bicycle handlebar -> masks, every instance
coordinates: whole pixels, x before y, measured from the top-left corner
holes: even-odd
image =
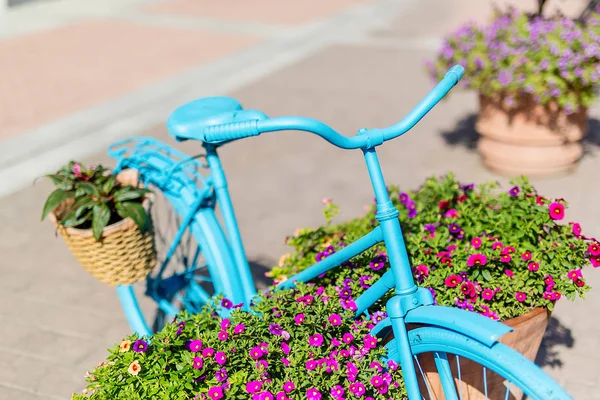
[[[209,126],[204,128],[202,137],[196,138],[208,143],[216,143],[259,135],[260,133],[287,130],[300,130],[315,133],[334,145],[344,149],[367,148],[372,147],[370,135],[360,135],[349,137],[342,135],[324,123],[310,118],[298,117],[275,117],[277,118],[254,119]],[[458,64],[448,70],[444,77],[409,114],[396,124],[392,126],[378,130],[379,142],[396,138],[409,130],[421,120],[458,82],[464,74],[464,68]]]

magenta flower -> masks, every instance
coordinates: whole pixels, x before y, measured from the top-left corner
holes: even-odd
[[[505,269],[505,274],[508,276],[512,278],[514,276],[514,272],[509,269],[507,269],[506,271]]]
[[[294,318],[295,324],[298,325],[302,324],[303,323],[305,319],[305,315],[301,313],[302,314],[297,314]]]
[[[536,262],[530,262],[528,265],[528,269],[533,272],[536,272],[539,268],[539,264]]]
[[[230,327],[231,323],[232,322],[228,319],[226,318],[221,321],[221,330],[226,330]]]
[[[332,326],[337,326],[341,325],[342,321],[341,316],[338,314],[331,314],[329,317],[329,321]]]
[[[287,397],[286,393],[282,391],[281,391],[276,394],[275,400],[292,400],[288,397]]]
[[[290,351],[290,347],[287,342],[282,342],[281,344],[282,352],[286,355],[288,355]]]
[[[209,390],[207,394],[209,399],[218,400],[224,398],[223,389],[221,386],[214,386],[209,389]]]
[[[478,254],[474,254],[470,255],[467,261],[467,265],[470,267],[477,266],[482,266],[486,264],[487,262],[487,258],[485,255],[477,253]]]
[[[588,247],[588,252],[589,252],[591,256],[600,256],[600,244],[598,243],[591,243]]]
[[[221,365],[225,364],[227,360],[224,352],[217,352],[215,355],[215,362],[220,365]]]
[[[482,295],[481,295],[484,300],[492,300],[495,294],[495,291],[490,289],[485,289],[482,291]]]
[[[522,292],[516,292],[515,296],[516,300],[520,302],[524,302],[525,301],[527,297],[526,293]]]
[[[456,275],[449,275],[445,280],[445,285],[448,287],[453,288],[457,286],[462,282],[462,278],[460,276]]]
[[[349,391],[353,394],[358,397],[362,397],[365,393],[366,392],[364,384],[360,382],[353,382],[349,387]]]
[[[500,258],[500,261],[504,263],[508,263],[510,262],[512,258],[511,258],[510,254],[502,254]]]
[[[415,268],[418,276],[420,276],[427,277],[429,274],[429,268],[425,265],[420,265]]]
[[[341,299],[340,302],[341,305],[344,310],[349,310],[353,311],[357,310],[357,306],[355,302],[353,300],[349,299]]]
[[[581,236],[581,227],[579,223],[573,223],[572,230],[573,234],[578,237]]]
[[[263,356],[265,354],[261,348],[257,346],[257,347],[252,348],[249,353],[251,358],[254,360],[256,360]]]
[[[133,351],[139,353],[145,353],[148,347],[148,343],[146,341],[142,340],[137,340],[133,345]]]
[[[458,213],[456,209],[449,209],[444,213],[444,217],[449,218],[458,218]]]
[[[371,378],[370,383],[375,387],[379,387],[383,385],[385,383],[382,376],[376,375]]]
[[[341,385],[337,384],[339,385],[335,385],[330,391],[331,396],[335,399],[338,399],[343,396],[345,392],[344,388]]]
[[[463,294],[467,296],[472,297],[476,296],[477,294],[475,286],[472,282],[468,281],[461,285],[460,289]]]
[[[274,400],[272,393],[268,391],[264,391],[258,394],[258,400]]]
[[[369,334],[368,334],[364,336],[363,341],[364,347],[368,349],[373,349],[376,347],[377,343],[377,338]]]
[[[564,217],[564,207],[563,205],[559,203],[554,202],[550,204],[549,209],[549,214],[551,219],[556,220],[562,220]]]
[[[284,357],[282,358],[281,359],[281,360],[284,365],[284,366],[289,367],[290,363],[288,358]]]
[[[580,269],[573,269],[575,270],[571,270],[568,274],[568,278],[572,280],[572,281],[576,281],[578,279],[582,278],[582,273]]]
[[[344,333],[342,337],[342,341],[347,344],[349,344],[354,340],[354,336],[350,333]]]
[[[201,340],[192,340],[188,345],[189,350],[194,353],[200,351],[202,347],[203,343]]]
[[[309,345],[315,347],[320,347],[323,343],[323,336],[320,334],[317,333],[309,337]]]
[[[250,394],[253,394],[259,392],[262,388],[262,382],[260,381],[251,381],[246,383],[246,392]]]
[[[245,325],[243,324],[237,324],[234,328],[234,334],[240,334],[244,333],[245,329]]]
[[[509,194],[514,197],[518,195],[520,192],[520,188],[518,186],[514,186],[511,190],[510,188]]]
[[[493,243],[491,248],[493,249],[491,250],[501,249],[503,248],[503,244],[501,242],[497,241]]]
[[[225,368],[220,368],[215,374],[215,378],[218,382],[222,382],[226,380],[228,376]]]
[[[198,356],[197,356],[193,358],[193,368],[199,370],[197,369],[201,369],[203,366],[203,358]]]
[[[280,325],[276,324],[270,324],[269,327],[269,332],[274,335],[276,336],[280,336],[282,334],[283,330]]]
[[[600,267],[600,256],[592,256],[590,259],[590,261],[593,267],[598,268],[596,267]]]
[[[319,364],[316,360],[308,360],[305,364],[306,370],[315,370]]]
[[[521,255],[521,258],[526,261],[530,260],[532,257],[531,252],[529,251],[527,251]]]
[[[293,382],[289,381],[286,381],[283,386],[283,390],[288,393],[294,390],[295,389],[295,385]]]
[[[322,395],[319,391],[319,390],[313,387],[313,388],[308,389],[306,396],[307,400],[320,400],[322,399]]]
[[[476,249],[480,248],[480,247],[482,243],[481,239],[478,236],[477,238],[473,238],[471,241],[471,245]]]
[[[399,194],[399,200],[401,204],[406,205],[407,203],[410,199],[407,193],[403,192]]]
[[[260,370],[261,368],[265,370],[268,368],[268,362],[265,360],[259,360],[255,363],[255,367]]]
[[[221,341],[226,341],[228,338],[228,333],[225,331],[220,331],[218,334],[218,339]]]

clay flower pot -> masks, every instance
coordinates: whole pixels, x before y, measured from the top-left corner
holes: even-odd
[[[587,109],[582,109],[575,113],[568,115],[554,103],[543,105],[535,103],[529,94],[518,96],[517,108],[512,110],[504,105],[502,95],[494,98],[479,94],[480,109],[475,128],[481,136],[479,141],[478,148],[485,165],[501,175],[510,176],[526,175],[531,176],[548,176],[567,173],[575,169],[583,153],[581,140],[587,133]]]
[[[520,352],[529,360],[534,361],[549,321],[550,313],[546,308],[536,308],[528,313],[503,322],[515,329],[501,338],[500,342]],[[458,372],[456,366],[456,358],[452,355],[448,355],[457,390],[461,393],[464,400],[483,400],[487,398],[505,398],[506,388],[505,382],[498,374],[487,372],[487,397],[485,396],[483,380],[483,370],[480,365],[460,357],[460,365],[461,381],[458,380]],[[419,362],[427,379],[432,400],[445,399],[433,357],[429,353],[418,356]],[[522,398],[522,391],[511,385],[508,399],[517,400]],[[422,383],[421,391],[428,394],[427,387]]]

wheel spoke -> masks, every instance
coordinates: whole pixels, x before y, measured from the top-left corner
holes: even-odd
[[[417,356],[415,356],[417,355],[413,356],[415,360],[424,382],[426,386],[427,391],[429,395],[430,399],[434,399],[433,398],[430,386],[426,377],[424,373],[420,363]]]

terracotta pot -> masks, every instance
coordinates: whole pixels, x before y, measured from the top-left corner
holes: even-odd
[[[531,361],[534,361],[549,321],[550,313],[546,308],[536,308],[525,315],[505,321],[506,325],[513,327],[514,331],[502,337],[500,342],[518,351]],[[462,399],[469,400],[482,400],[488,398],[505,398],[506,388],[505,384],[500,376],[490,371],[487,374],[487,398],[484,391],[482,367],[478,364],[460,357],[461,381],[458,380],[458,372],[456,368],[456,361],[454,356],[449,355],[451,366],[457,389],[462,393]],[[426,376],[432,395],[431,400],[445,399],[433,358],[431,354],[418,355],[419,362]],[[522,398],[522,392],[512,385],[508,399],[517,400]],[[423,382],[421,389],[423,393],[428,393],[426,387]]]
[[[485,165],[501,175],[515,176],[523,174],[530,176],[547,176],[570,172],[575,168],[583,153],[583,147],[580,142],[587,133],[587,108],[567,116],[555,103],[544,105],[536,104],[529,95],[518,96],[518,108],[511,110],[503,104],[503,98],[499,96],[495,98],[479,95],[480,109],[475,128],[481,136],[479,141],[478,148]]]

